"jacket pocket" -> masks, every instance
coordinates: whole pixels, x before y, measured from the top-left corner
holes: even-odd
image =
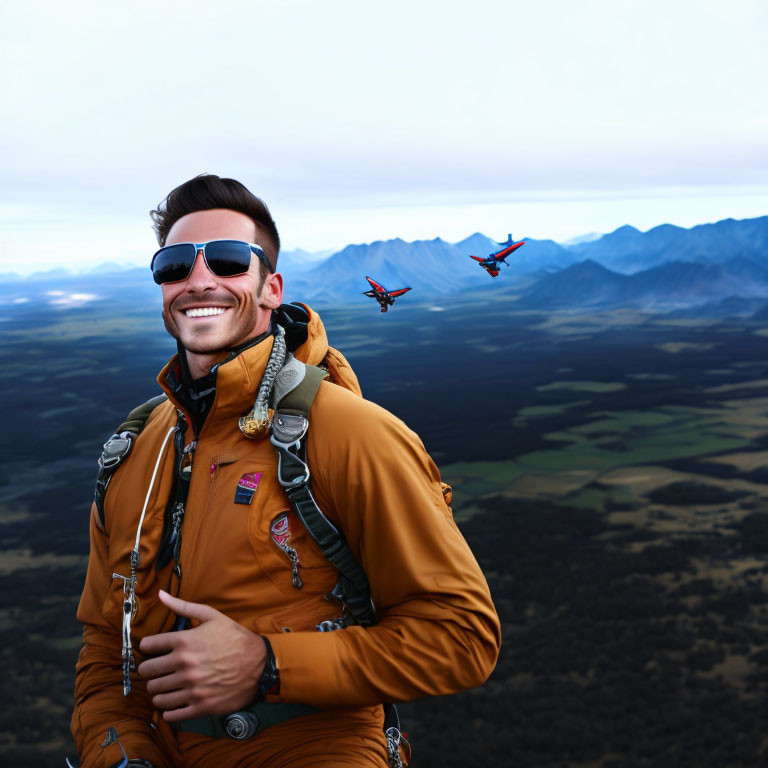
[[[303,582],[301,578],[300,571],[301,564],[298,552],[292,544],[292,534],[295,529],[295,522],[292,526],[291,518],[294,517],[290,511],[285,511],[278,514],[270,523],[270,537],[275,544],[285,555],[288,559],[291,565],[291,583],[294,588],[299,589],[303,588]]]
[[[261,504],[251,510],[249,518],[249,535],[257,560],[266,574],[283,595],[301,599],[314,595],[321,597],[332,589],[338,577],[338,573],[309,534],[302,522],[290,507],[285,496],[276,479],[262,479]]]

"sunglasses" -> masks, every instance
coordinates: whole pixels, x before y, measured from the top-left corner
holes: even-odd
[[[248,271],[251,261],[251,254],[255,253],[259,260],[271,274],[275,271],[259,245],[247,243],[243,241],[222,239],[201,243],[179,243],[163,247],[154,254],[150,265],[154,281],[158,284],[181,281],[189,277],[196,260],[198,252],[202,250],[207,268],[217,277],[229,277],[243,274]]]

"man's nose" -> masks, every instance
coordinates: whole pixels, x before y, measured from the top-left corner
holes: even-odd
[[[187,279],[186,290],[193,292],[197,292],[209,289],[215,289],[217,285],[215,277],[208,268],[204,258],[202,249],[197,251],[195,263]]]

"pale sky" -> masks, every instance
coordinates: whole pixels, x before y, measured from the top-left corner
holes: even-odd
[[[478,230],[498,239],[513,235],[563,240],[589,232],[607,232],[627,222],[644,230],[665,222],[688,226],[729,217],[746,218],[768,214],[768,2],[734,0],[727,5],[709,0],[460,0],[366,3],[359,0],[314,0],[114,3],[7,0],[0,10],[0,89],[4,117],[0,124],[0,272],[94,265],[106,261],[146,264],[156,246],[147,214],[175,185],[203,171],[239,179],[270,205],[286,247],[314,251],[388,238],[459,240]]]

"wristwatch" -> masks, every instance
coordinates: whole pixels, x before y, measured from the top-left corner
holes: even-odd
[[[259,696],[259,700],[263,700],[269,694],[274,694],[279,693],[280,684],[279,671],[277,668],[276,661],[270,642],[266,637],[262,637],[266,648],[266,659],[263,671],[258,681]]]

